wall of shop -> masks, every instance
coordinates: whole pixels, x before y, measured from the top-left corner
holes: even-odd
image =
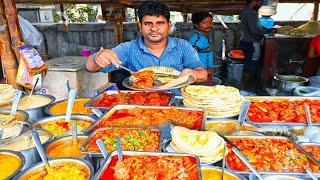
[[[75,55],[80,55],[83,48],[88,48],[93,52],[98,50],[102,47],[109,48],[116,46],[116,39],[114,35],[115,26],[114,23],[96,23],[74,24],[69,24],[67,31],[62,24],[49,24],[37,23],[39,24],[34,24],[39,31],[43,34],[44,40],[41,45],[37,47],[46,60],[56,57]],[[228,29],[224,29],[222,25],[218,24],[214,24],[214,30],[209,35],[217,58],[221,57],[222,45],[222,39],[225,38],[226,48],[227,52],[234,48],[236,48],[238,43],[237,32],[238,23],[227,23]],[[192,23],[176,23],[172,35],[179,38],[188,39],[193,29]],[[123,40],[126,41],[130,41],[139,35],[139,31],[137,25],[134,23],[124,23]],[[297,26],[306,22],[279,22],[278,25],[286,25]]]

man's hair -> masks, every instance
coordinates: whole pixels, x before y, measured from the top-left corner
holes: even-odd
[[[249,4],[254,1],[261,1],[259,0],[247,0],[247,2],[246,0],[247,4]]]
[[[195,24],[193,25],[198,24],[203,20],[208,17],[212,17],[212,15],[210,13],[206,12],[195,12],[197,13],[193,13],[192,16],[192,23]]]
[[[159,16],[163,15],[169,22],[170,20],[170,11],[168,7],[164,4],[160,2],[156,1],[146,1],[140,6],[137,13],[140,21],[142,21],[142,18],[147,15],[154,16]]]

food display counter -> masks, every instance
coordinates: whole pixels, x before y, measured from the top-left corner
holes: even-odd
[[[25,167],[14,172],[14,178],[27,179],[35,176],[40,177],[50,177],[59,172],[59,177],[63,178],[72,176],[87,179],[135,179],[154,177],[161,179],[180,179],[189,180],[222,178],[227,179],[249,179],[250,170],[233,152],[233,147],[237,148],[249,161],[263,177],[279,175],[304,179],[308,177],[306,168],[310,168],[314,173],[316,177],[320,177],[319,154],[316,149],[320,146],[316,143],[297,143],[295,139],[282,136],[267,135],[266,129],[277,132],[281,127],[285,131],[294,130],[298,127],[302,127],[302,135],[307,126],[303,105],[309,105],[312,119],[315,126],[320,126],[320,98],[289,97],[243,97],[236,88],[222,86],[207,87],[191,85],[183,90],[193,94],[192,98],[185,94],[181,97],[175,97],[171,92],[129,91],[107,91],[90,98],[78,97],[74,103],[75,107],[69,123],[65,121],[66,100],[60,101],[50,104],[46,110],[49,116],[38,119],[31,127],[44,131],[48,134],[42,145],[50,159],[49,163],[52,169],[46,169],[39,157],[32,142],[29,131],[23,135],[7,138],[0,143],[0,150],[15,150],[20,151]],[[243,101],[250,101],[248,112],[243,122],[237,120]],[[71,123],[77,120],[78,139],[72,139]],[[90,112],[94,107],[104,111],[103,115],[97,119],[92,117]],[[32,148],[32,153],[25,153],[23,148],[9,148],[11,144],[20,145]],[[102,141],[108,154],[103,154],[97,143],[98,139]],[[207,110],[219,115],[207,117]],[[119,143],[116,138],[120,139],[121,151],[119,151]],[[0,160],[0,167],[9,165],[3,165]],[[34,156],[36,160],[31,161]]]

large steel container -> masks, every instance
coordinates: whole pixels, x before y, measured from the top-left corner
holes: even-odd
[[[92,165],[90,164],[86,161],[81,159],[69,158],[60,158],[56,159],[52,159],[48,161],[51,168],[52,166],[52,172],[49,173],[53,173],[55,172],[54,167],[62,165],[68,163],[76,163],[77,165],[82,167],[89,175],[88,180],[93,178],[92,177],[94,172],[93,171]],[[34,173],[38,173],[41,171],[45,171],[44,163],[42,162],[41,162],[28,169],[25,170],[20,173],[15,177],[14,176],[14,180],[27,179],[27,176],[32,174]],[[72,179],[72,177],[69,178]]]
[[[25,159],[25,163],[21,170],[23,170],[30,167],[36,163],[41,161],[40,157],[34,144],[29,130],[27,132],[19,136],[7,139],[1,141],[0,145],[0,149],[3,150],[11,150],[20,152],[24,157]],[[46,132],[44,131],[39,131],[38,129],[38,133],[40,137],[42,146],[46,146],[45,145],[52,140],[52,136]]]
[[[54,97],[50,95],[32,95],[32,97],[37,97],[42,98],[40,97],[48,98],[49,100],[49,102],[42,105],[31,108],[25,107],[27,108],[20,109],[22,108],[18,107],[19,110],[22,110],[28,113],[29,117],[29,122],[32,124],[36,122],[40,119],[47,116],[47,114],[45,112],[45,108],[49,105],[55,101],[55,97]],[[7,105],[9,106],[3,106],[0,108],[5,109],[11,109],[11,105]],[[28,98],[28,96],[26,96],[22,99],[27,98]],[[21,103],[21,100],[20,101]]]
[[[68,155],[64,155],[60,152],[65,150],[67,149],[60,149],[63,147],[67,145],[71,145],[69,146],[72,147],[72,136],[65,136],[67,137],[62,137],[55,140],[51,142],[45,147],[45,151],[48,157],[53,159],[58,158],[63,158],[61,157],[70,158],[77,158],[84,159],[91,163],[92,163],[92,160],[88,153],[81,153],[84,154],[80,157],[75,155],[76,154],[72,148],[70,149],[73,153],[74,154],[70,156]],[[77,147],[79,147],[78,151],[80,152],[80,147],[84,141],[88,138],[88,136],[82,135],[78,135],[77,138],[79,144],[77,144]],[[51,155],[50,155],[52,151],[58,151],[55,153],[58,153],[60,157],[54,157]]]
[[[12,174],[6,177],[1,177],[0,175],[0,178],[9,179],[13,178],[16,174],[20,172],[25,163],[25,159],[23,155],[20,153],[15,151],[7,150],[0,150],[0,155],[9,156],[13,156],[13,157],[18,159],[19,161],[20,159],[20,164],[16,168]],[[8,167],[1,167],[1,165],[0,166],[0,171],[7,171],[8,169]],[[2,161],[0,157],[0,165],[1,164],[6,164],[10,162],[1,162]],[[3,159],[4,161],[6,160],[4,159]],[[8,172],[6,173],[11,173],[9,172]]]

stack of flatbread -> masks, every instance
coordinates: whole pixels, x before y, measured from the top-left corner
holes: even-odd
[[[0,129],[4,130],[3,131],[2,139],[9,138],[9,137],[18,136],[20,134],[21,130],[21,124],[18,123],[18,121],[15,116],[8,114],[0,114]]]
[[[238,115],[241,109],[242,102],[244,98],[240,95],[239,90],[233,87],[225,86],[221,85],[213,86],[190,85],[180,91],[183,97],[183,102],[186,107],[198,107],[203,108],[206,110],[208,117],[217,118],[229,117]]]
[[[0,84],[0,105],[9,104],[13,99],[15,95],[15,90],[11,85],[5,84]]]
[[[202,131],[190,130],[184,127],[179,126],[175,126],[171,131],[172,136],[172,140],[170,146],[176,151],[180,153],[187,153],[197,155],[202,163],[213,163],[218,161],[223,158],[223,154],[224,147],[226,142],[216,133],[212,131]]]

